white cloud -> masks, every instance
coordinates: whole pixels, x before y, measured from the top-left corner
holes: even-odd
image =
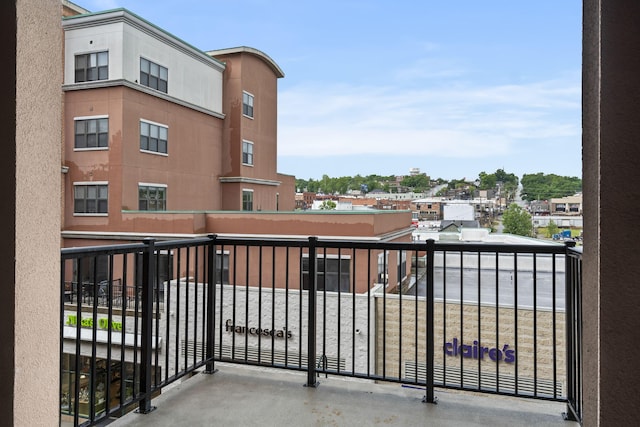
[[[517,85],[474,87],[460,83],[452,83],[447,87],[424,88],[418,91],[401,87],[370,87],[341,85],[327,86],[298,86],[281,91],[279,102],[279,156],[317,156],[321,154],[340,155],[367,154],[410,155],[418,150],[421,154],[451,157],[479,157],[491,155],[506,155],[517,150],[520,144],[530,144],[531,140],[542,141],[549,138],[580,136],[580,82],[558,80]]]

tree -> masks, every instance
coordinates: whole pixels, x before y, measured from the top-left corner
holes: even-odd
[[[420,174],[414,175],[404,177],[400,184],[405,187],[411,188],[417,192],[423,192],[430,188],[430,181],[429,177],[425,174]]]
[[[547,231],[546,233],[548,238],[552,238],[554,234],[555,234],[559,233],[559,228],[553,220],[550,220],[547,227]]]
[[[337,205],[334,201],[330,200],[324,200],[320,206],[320,209],[323,210],[332,210],[336,209]]]
[[[503,214],[503,218],[504,232],[506,233],[530,237],[533,235],[533,228],[531,215],[521,207],[514,203],[512,203]]]
[[[568,177],[551,174],[538,173],[536,174],[527,174],[523,175],[521,183],[523,188],[521,194],[523,200],[533,201],[534,200],[547,200],[553,198],[559,198],[572,195],[581,191],[582,185],[582,179],[575,177]]]
[[[496,185],[497,179],[495,174],[488,174],[484,171],[479,174],[479,178],[480,182],[479,189],[484,190],[492,190],[496,188]]]

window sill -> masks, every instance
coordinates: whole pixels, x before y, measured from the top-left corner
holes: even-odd
[[[165,153],[148,150],[140,149],[140,152],[148,154],[157,155],[165,157],[168,157],[168,153]]]
[[[76,152],[91,151],[108,151],[109,149],[109,147],[96,147],[78,148],[74,147],[74,150],[72,150]]]

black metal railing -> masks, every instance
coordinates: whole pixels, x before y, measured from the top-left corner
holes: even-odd
[[[235,239],[212,236],[206,238],[62,250],[61,301],[62,342],[61,420],[89,425],[136,408],[142,413],[152,410],[151,400],[165,386],[202,368],[211,374],[215,361],[306,371],[306,386],[316,387],[320,375],[348,376],[424,387],[426,402],[435,402],[434,388],[448,388],[567,402],[569,418],[581,420],[581,254],[568,245],[546,244],[517,245],[428,242],[394,243],[308,239]]]

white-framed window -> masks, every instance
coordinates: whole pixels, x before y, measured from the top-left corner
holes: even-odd
[[[143,183],[139,183],[138,187],[139,199],[139,210],[144,211],[166,211],[167,185],[161,184]]]
[[[243,189],[242,192],[242,210],[245,211],[253,211],[253,190],[249,189]]]
[[[102,80],[108,80],[108,51],[103,51],[101,52],[95,52],[75,55],[75,83]]]
[[[140,84],[160,91],[168,94],[168,69],[158,64],[144,58],[140,58]]]
[[[348,256],[326,255],[316,255],[316,285],[317,291],[350,292],[351,286],[351,278],[350,274],[351,266],[351,258]],[[309,257],[305,253],[302,260],[302,282],[304,291],[309,289]]]
[[[140,122],[140,150],[144,152],[164,154],[168,154],[168,126],[141,119]]]
[[[389,271],[390,261],[392,253],[389,251],[385,251],[378,254],[378,283],[382,283],[389,284]],[[397,279],[401,281],[407,276],[407,251],[395,251]]]
[[[252,118],[254,117],[254,95],[251,94],[247,92],[243,92],[243,115]]]
[[[74,150],[87,150],[104,149],[108,148],[109,131],[108,116],[96,116],[92,117],[78,117],[74,118]]]
[[[243,140],[242,145],[242,163],[245,165],[253,165],[254,163],[254,159],[253,150],[254,146],[253,142]]]
[[[74,214],[83,215],[106,215],[108,212],[108,182],[78,182],[73,184],[74,186]]]

